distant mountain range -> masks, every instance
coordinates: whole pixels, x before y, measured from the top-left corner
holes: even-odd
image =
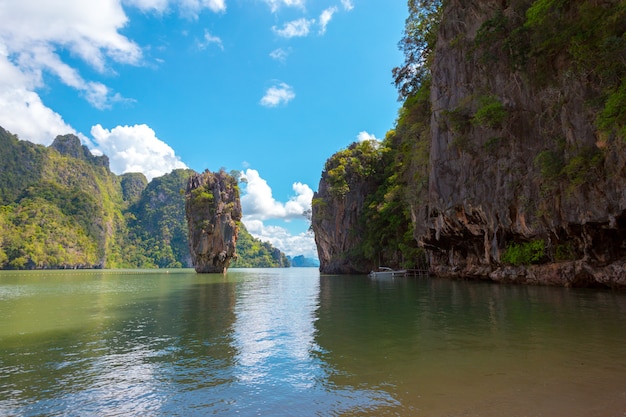
[[[187,241],[188,234],[184,210],[184,190],[192,170],[179,169],[149,182],[142,173],[129,173],[118,176],[110,172],[108,156],[95,156],[73,135],[58,136],[49,148],[22,140],[0,127],[0,269],[81,268],[171,268],[192,266]],[[238,259],[231,267],[287,267],[291,264],[285,254],[270,244],[252,237],[241,222],[237,247]]]
[[[290,257],[288,258],[290,262],[292,267],[319,267],[320,263],[318,259],[308,258],[304,257],[303,255],[299,255],[292,258]]]

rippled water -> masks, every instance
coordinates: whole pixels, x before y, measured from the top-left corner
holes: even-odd
[[[198,275],[191,271],[108,271],[0,272],[0,416],[192,416],[217,415],[264,416],[352,416],[361,415],[436,416],[626,416],[626,293],[537,287],[519,287],[410,278],[374,282],[363,276],[320,276],[316,269],[277,269],[232,270],[226,275]]]

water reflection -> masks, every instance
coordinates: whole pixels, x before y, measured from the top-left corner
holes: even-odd
[[[352,416],[356,415],[445,416],[622,416],[626,405],[626,321],[626,294],[603,291],[532,287],[513,287],[487,284],[413,279],[374,282],[363,276],[320,276],[315,269],[235,270],[223,275],[197,275],[192,271],[176,273],[115,274],[104,272],[88,274],[0,275],[0,411],[0,415],[41,416],[69,415],[128,416],[193,415]]]

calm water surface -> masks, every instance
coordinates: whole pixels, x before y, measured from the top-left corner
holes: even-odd
[[[364,276],[320,276],[316,269],[279,269],[232,270],[226,275],[196,275],[192,270],[172,271],[0,272],[0,416],[194,416],[217,415],[258,416],[465,416],[626,417],[626,293],[537,287],[519,287],[410,278],[374,282]]]

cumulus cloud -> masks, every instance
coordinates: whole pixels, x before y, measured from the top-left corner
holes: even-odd
[[[265,94],[260,101],[260,104],[266,107],[276,107],[281,104],[285,104],[289,102],[295,98],[295,93],[292,87],[285,83],[280,83],[267,89]]]
[[[39,144],[49,145],[58,134],[76,133],[73,128],[66,123],[60,115],[44,105],[39,95],[33,91],[33,78],[25,74],[8,60],[6,55],[0,53],[0,119],[4,128],[23,138]]]
[[[242,194],[241,200],[243,215],[243,221],[247,229],[254,237],[270,243],[290,256],[304,255],[308,257],[317,258],[317,253],[313,235],[310,231],[294,234],[285,228],[274,225],[266,225],[263,221],[283,221],[290,222],[296,220],[304,220],[303,212],[311,209],[313,192],[308,185],[297,182],[291,186],[295,194],[285,204],[274,199],[271,188],[256,170],[248,169],[242,174],[246,181]]]
[[[155,177],[168,173],[174,169],[187,167],[179,158],[171,147],[156,137],[155,131],[145,124],[130,126],[118,126],[110,130],[104,128],[99,124],[92,127],[91,134],[95,141],[94,145],[95,149],[109,156],[111,170],[117,174],[129,172],[143,172],[149,180]]]
[[[266,225],[261,221],[247,218],[245,215],[242,220],[250,234],[256,238],[270,243],[281,250],[287,255],[292,257],[300,255],[310,258],[318,258],[317,251],[314,239],[314,235],[310,232],[304,232],[297,234],[292,234],[286,229],[282,227]]]
[[[319,21],[320,27],[319,33],[324,34],[326,30],[328,24],[331,20],[334,14],[337,10],[336,6],[326,9],[321,13]]]
[[[176,7],[195,14],[204,8],[218,13],[226,9],[225,0],[101,0],[97,1],[71,0],[23,0],[19,1],[2,1],[0,8],[0,19],[4,22],[0,26],[0,116],[4,127],[26,139],[48,145],[57,134],[76,133],[72,127],[65,123],[60,115],[44,105],[36,89],[45,87],[45,74],[53,75],[66,85],[74,89],[94,107],[100,109],[108,108],[117,102],[129,100],[100,82],[85,79],[76,68],[63,61],[58,51],[63,49],[101,73],[112,73],[110,62],[133,65],[142,65],[143,56],[141,47],[119,32],[129,22],[121,3],[144,10],[164,11],[171,7]],[[213,37],[204,40],[215,42]]]
[[[300,18],[296,20],[285,23],[281,29],[275,26],[272,27],[272,30],[278,35],[285,38],[302,37],[307,36],[310,32],[311,26],[315,23],[315,19]]]
[[[290,198],[288,202],[284,204],[275,200],[270,187],[255,169],[248,169],[243,173],[243,177],[248,181],[245,187],[245,194],[241,198],[242,209],[246,217],[251,220],[284,219],[282,220],[298,219],[302,218],[304,212],[311,209],[311,204],[313,192],[308,185],[297,182],[292,185],[295,195]]]
[[[373,140],[377,141],[379,140],[375,137],[376,136],[365,131],[361,131],[357,136],[358,143],[359,142],[363,142],[369,140]]]

